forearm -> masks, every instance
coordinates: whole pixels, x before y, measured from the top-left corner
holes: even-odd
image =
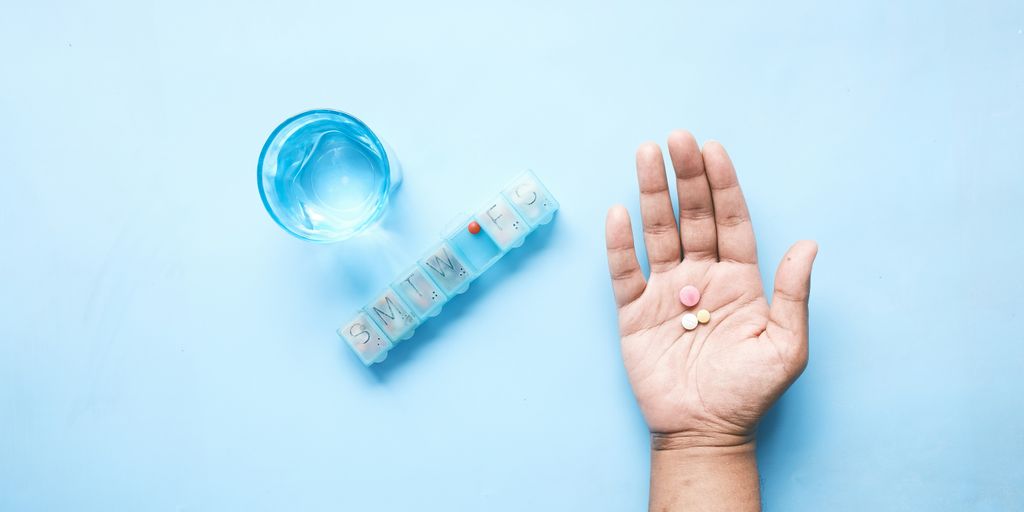
[[[759,482],[754,440],[746,440],[738,444],[727,444],[720,446],[701,446],[660,437],[656,435],[652,437],[651,463],[650,511],[664,512],[687,511],[719,511],[742,512],[760,510]]]

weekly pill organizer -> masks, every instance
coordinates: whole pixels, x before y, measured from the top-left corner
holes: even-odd
[[[337,332],[366,366],[383,361],[396,344],[411,337],[418,326],[429,318],[437,315],[448,301],[465,291],[471,283],[509,251],[522,245],[527,235],[552,220],[559,204],[533,172],[527,171],[518,176],[492,199],[446,234],[417,261],[399,275],[367,305],[355,313]]]

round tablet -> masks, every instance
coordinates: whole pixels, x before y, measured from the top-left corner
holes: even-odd
[[[686,285],[679,291],[679,299],[682,304],[688,307],[692,307],[698,303],[700,298],[700,291],[694,286],[690,285]]]
[[[699,323],[703,324],[707,324],[710,320],[710,313],[707,309],[702,309],[697,313],[696,317]]]
[[[696,328],[698,324],[698,320],[697,316],[691,313],[686,313],[681,319],[681,323],[683,327],[687,330],[692,330]]]

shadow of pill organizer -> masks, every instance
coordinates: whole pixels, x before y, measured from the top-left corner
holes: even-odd
[[[383,361],[388,351],[401,341],[410,338],[421,323],[439,313],[445,303],[468,288],[469,284],[509,251],[522,245],[527,235],[553,219],[559,204],[533,172],[527,171],[518,176],[491,201],[447,234],[413,266],[402,273],[370,303],[360,310],[337,331],[366,366]]]

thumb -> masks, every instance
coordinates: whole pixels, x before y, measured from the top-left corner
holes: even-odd
[[[803,240],[796,243],[789,249],[778,266],[775,279],[770,311],[770,321],[766,332],[773,341],[787,344],[794,355],[802,364],[806,364],[808,337],[808,301],[810,289],[810,280],[812,267],[818,248],[814,241]]]

